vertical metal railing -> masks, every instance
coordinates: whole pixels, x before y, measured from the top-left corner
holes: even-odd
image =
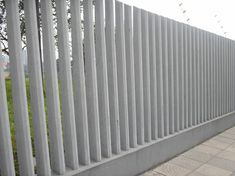
[[[34,1],[24,0],[24,6],[26,25],[27,55],[29,67],[30,99],[26,96],[26,81],[23,66],[20,33],[20,25],[17,0],[6,0],[9,55],[11,70],[12,94],[14,105],[14,116],[8,114],[7,99],[3,68],[0,69],[0,174],[8,176],[19,174],[23,176],[61,174],[75,175],[82,170],[90,169],[96,163],[121,156],[131,152],[136,152],[135,148],[145,147],[149,144],[158,142],[159,138],[164,139],[170,135],[176,135],[180,132],[205,123],[234,111],[235,101],[234,93],[235,85],[234,75],[235,59],[235,45],[234,41],[188,25],[112,0],[72,0],[68,1],[60,0],[55,2],[56,8],[54,12],[51,0],[41,0],[43,51],[43,60],[45,68],[45,96],[41,73],[36,14],[36,6]],[[17,158],[13,156],[11,137],[9,119],[14,118],[14,126],[16,133],[17,153]],[[28,111],[28,100],[32,108],[32,117]],[[19,171],[15,168],[14,164],[19,164]],[[32,118],[32,126],[28,121]]]

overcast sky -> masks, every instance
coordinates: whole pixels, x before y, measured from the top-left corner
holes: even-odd
[[[141,8],[169,18],[189,24],[200,28],[235,40],[235,19],[234,21],[235,13],[235,0],[119,0],[131,5],[133,5]],[[187,11],[184,14],[183,11]],[[189,19],[189,21],[186,20]]]

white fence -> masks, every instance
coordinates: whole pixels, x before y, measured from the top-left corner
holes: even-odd
[[[111,0],[95,0],[94,5],[92,0],[83,0],[83,15],[80,11],[80,0],[70,0],[72,51],[73,65],[71,69],[71,61],[69,41],[69,31],[67,17],[67,0],[56,0],[56,11],[59,57],[61,61],[59,75],[56,66],[56,48],[54,36],[55,28],[52,18],[52,4],[50,0],[41,0],[43,49],[46,95],[43,95],[43,89],[41,71],[35,1],[29,0],[24,0],[30,88],[34,136],[30,132],[25,80],[22,61],[20,60],[21,46],[18,6],[17,0],[6,0],[7,14],[8,41],[10,56],[10,62],[17,148],[17,157],[21,176],[31,176],[35,174],[43,176],[58,175],[127,175],[136,174],[144,171],[141,167],[135,171],[134,163],[145,165],[146,150],[153,146],[163,154],[153,153],[155,156],[147,156],[151,162],[146,165],[145,169],[149,168],[158,162],[153,159],[164,155],[168,156],[172,152],[168,145],[160,146],[165,140],[172,140],[168,136],[176,136],[207,125],[212,130],[217,118],[229,126],[235,124],[234,120],[227,124],[226,117],[234,112],[235,104],[235,69],[235,43],[231,40],[152,13]],[[16,174],[14,164],[9,123],[8,111],[3,70],[0,70],[0,164],[2,176],[12,176]],[[128,164],[124,167],[114,166],[120,170],[107,168],[107,163],[113,165],[119,161]],[[186,135],[183,145],[182,150],[195,144]],[[131,157],[138,152],[143,155],[143,160],[137,157],[129,161],[127,154]],[[206,131],[201,133],[207,137],[213,133]],[[202,137],[196,142],[202,142],[206,137]],[[32,149],[31,137],[36,147]],[[36,165],[34,161],[33,150],[35,150]],[[80,21],[84,16],[84,27]],[[175,146],[175,151],[181,150]],[[45,106],[48,112],[46,116]]]

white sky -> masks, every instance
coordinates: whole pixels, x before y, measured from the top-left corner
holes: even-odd
[[[179,21],[190,24],[191,25],[220,35],[225,36],[234,40],[235,40],[235,23],[234,19],[235,15],[235,0],[119,0],[127,4],[133,5],[138,7],[155,13]],[[187,21],[188,17],[190,19],[188,23]],[[183,4],[179,7],[180,2]],[[187,12],[183,13],[184,9]],[[223,33],[226,32],[226,34]]]

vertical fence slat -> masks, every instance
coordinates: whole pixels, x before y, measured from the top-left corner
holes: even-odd
[[[214,112],[214,108],[213,106],[214,104],[213,97],[214,89],[214,85],[213,87],[214,82],[213,77],[214,79],[214,72],[213,74],[214,68],[213,69],[214,65],[214,50],[213,52],[214,47],[213,36],[214,35],[210,34],[211,40],[211,52],[210,63],[211,67],[210,65],[211,69],[210,67],[211,70],[210,77],[211,82],[210,80],[210,85],[211,89],[210,92],[211,90],[210,94],[211,110],[211,119],[213,119],[214,115],[213,116]]]
[[[24,3],[25,16],[26,26],[27,48],[29,70],[30,86],[30,93],[33,117],[34,135],[35,150],[36,154],[37,172],[38,175],[46,175],[50,176],[51,172],[49,156],[48,142],[47,137],[46,122],[45,115],[44,100],[41,70],[40,59],[39,45],[38,30],[36,15],[36,10],[35,1],[26,0]]]
[[[231,96],[230,92],[231,90],[231,86],[230,73],[231,73],[230,66],[231,65],[230,62],[230,39],[228,39],[228,102],[229,100],[228,112],[230,112],[231,102]]]
[[[216,66],[217,62],[217,47],[216,49],[217,45],[217,40],[216,42],[217,35],[216,35],[214,36],[213,37],[214,48],[213,50],[214,54],[213,61],[214,63],[213,67],[214,71],[213,69],[214,79],[214,85],[213,83],[214,89],[213,95],[214,101],[214,107],[213,105],[214,113],[214,118],[216,118],[216,116],[217,108],[216,108],[218,100],[217,97],[217,89],[218,91],[217,82],[217,64]]]
[[[198,52],[197,49],[197,45],[196,41],[197,43],[196,36],[196,28],[194,27],[192,27],[192,38],[193,36],[192,41],[193,45],[192,52],[192,125],[196,125],[197,123],[197,117],[198,119],[197,112],[197,93],[196,88],[197,84],[196,80],[197,82],[197,57],[196,57]]]
[[[163,46],[162,50],[163,62],[163,88],[164,104],[163,109],[164,107],[164,134],[165,136],[169,135],[169,92],[168,69],[168,51],[167,36],[168,38],[167,31],[167,20],[166,18],[162,18],[162,26],[161,24],[162,30],[162,46]]]
[[[176,74],[175,73],[176,68],[175,67],[175,59],[174,52],[175,48],[174,43],[174,24],[173,20],[169,19],[168,22],[168,29],[169,33],[168,42],[168,53],[169,57],[168,57],[169,75],[169,111],[170,133],[173,134],[175,130],[176,118],[175,104],[174,104],[176,97],[175,99],[175,94],[174,90],[176,90],[174,82]]]
[[[194,57],[193,61],[194,73],[193,71],[194,75],[194,84],[193,88],[194,94],[194,124],[195,125],[199,124],[199,120],[198,105],[199,96],[198,89],[199,85],[198,78],[198,69],[199,65],[198,63],[199,57],[198,59],[199,55],[199,51],[198,30],[197,28],[194,28]]]
[[[9,117],[7,103],[7,99],[5,81],[4,74],[3,65],[0,65],[0,100],[1,98],[0,105],[0,142],[1,140],[0,147],[0,157],[1,155],[0,164],[0,174],[4,175],[5,176],[15,176],[15,171],[12,146],[11,138],[9,121]],[[4,60],[2,58],[2,54],[1,45],[0,47],[0,62]]]
[[[217,68],[218,48],[218,43],[216,42],[218,42],[217,38],[218,40],[218,36],[217,34],[214,38],[215,45],[214,52],[214,69],[215,83],[214,83],[216,87],[215,88],[214,96],[215,100],[214,109],[214,118],[218,117],[217,116],[218,108],[218,86],[219,88],[218,83],[218,68],[217,70],[218,66]]]
[[[206,80],[205,84],[206,98],[206,119],[208,122],[209,118],[209,110],[210,112],[209,103],[209,81],[208,77],[209,73],[209,66],[208,62],[210,54],[209,51],[210,53],[209,38],[207,30],[205,33],[206,47],[206,55],[204,60],[205,64],[205,82]]]
[[[226,95],[226,112],[224,113],[228,113],[229,103],[229,95],[228,97],[229,91],[229,83],[228,68],[228,40],[229,39],[225,38],[225,61],[224,59],[225,65],[225,80],[226,78],[225,82],[226,88],[226,93],[225,91]]]
[[[207,100],[206,87],[207,87],[206,80],[207,82],[206,77],[206,64],[207,52],[207,48],[206,35],[205,31],[202,31],[203,35],[203,60],[202,58],[203,66],[203,108],[204,106],[203,111],[204,121],[207,121]]]
[[[130,143],[130,147],[136,148],[137,144],[137,137],[136,118],[136,107],[135,88],[135,81],[134,62],[134,57],[133,38],[133,19],[132,10],[131,6],[125,5],[125,36],[126,56],[126,61],[127,81],[128,101],[128,107],[129,127]]]
[[[33,163],[32,148],[30,134],[28,115],[28,110],[27,105],[25,81],[23,63],[21,58],[22,54],[20,28],[18,9],[18,2],[14,0],[6,0],[7,20],[7,28],[8,36],[8,40],[10,63],[10,68],[12,79],[12,92],[14,108],[15,126],[16,133],[17,151],[20,170],[20,174],[27,176],[34,175]]]
[[[225,112],[226,106],[226,91],[225,78],[226,80],[225,75],[225,61],[224,63],[225,57],[225,40],[226,39],[222,38],[222,52],[221,61],[222,65],[221,63],[222,69],[222,114],[226,113]]]
[[[224,58],[225,60],[224,55],[224,38],[222,38],[221,41],[222,42],[221,45],[222,43],[221,50],[221,66],[222,82],[222,105],[221,103],[222,107],[222,113],[221,115],[225,113],[225,101],[226,101],[225,97],[226,99],[225,94],[225,83],[224,70],[225,72],[224,67]]]
[[[128,112],[127,87],[126,66],[125,43],[124,22],[124,4],[118,1],[114,1],[116,2],[115,6],[116,6],[115,12],[116,10],[116,43],[117,65],[118,85],[119,105],[120,126],[121,144],[121,149],[126,150],[130,149],[129,148],[129,133],[128,116]]]
[[[230,55],[231,53],[230,58],[230,69],[231,73],[230,71],[231,76],[230,74],[231,78],[231,96],[230,94],[231,98],[231,108],[230,110],[232,113],[234,105],[233,102],[234,94],[233,96],[234,88],[234,79],[233,74],[234,76],[233,61],[233,55],[234,57],[233,53],[234,55],[233,50],[233,42],[235,42],[231,40],[230,43]]]
[[[234,71],[235,63],[235,43],[233,40],[232,42],[232,66],[233,70],[232,68],[232,74],[233,76],[235,74],[235,69]],[[232,109],[234,112],[235,106],[235,91],[233,91],[232,92],[232,102],[233,100],[232,105]],[[235,82],[234,77],[232,76],[233,90],[235,89]]]
[[[188,26],[184,24],[184,89],[185,87],[184,93],[185,109],[185,128],[188,128],[189,120],[189,114],[188,110],[189,106],[188,97]]]
[[[202,92],[201,91],[201,54],[202,50],[201,49],[201,44],[200,31],[197,27],[196,30],[196,49],[197,47],[196,52],[197,52],[196,57],[196,69],[195,71],[197,75],[196,88],[195,86],[196,92],[197,106],[195,111],[197,112],[196,115],[196,116],[198,120],[197,119],[197,124],[200,124],[202,122],[201,117],[201,96],[200,96]]]
[[[213,112],[212,105],[212,100],[211,102],[212,98],[212,56],[213,58],[212,49],[212,38],[211,33],[208,33],[209,41],[209,50],[208,65],[208,79],[209,87],[208,85],[209,91],[209,99],[208,97],[209,101],[209,119],[212,119],[212,110]]]
[[[59,62],[59,73],[62,103],[62,109],[63,129],[64,143],[65,157],[65,161],[67,166],[73,169],[78,169],[78,161],[77,140],[75,122],[74,102],[73,93],[72,81],[71,68],[70,54],[69,45],[69,36],[67,17],[67,5],[66,1],[62,0],[57,0],[56,3],[57,26],[58,36],[58,40]]]
[[[231,55],[230,50],[230,39],[228,39],[228,72],[229,86],[228,84],[229,88],[229,93],[228,97],[229,99],[229,103],[228,112],[231,112],[231,68],[230,55],[231,57],[230,53]]]
[[[48,116],[49,135],[50,141],[51,166],[54,171],[62,175],[65,171],[64,150],[62,136],[61,120],[60,111],[60,107],[58,89],[58,83],[56,63],[54,36],[54,31],[52,19],[52,6],[51,1],[47,0],[41,0],[42,22],[43,44],[44,49],[43,51],[45,71],[46,84],[46,88]]]
[[[97,64],[96,63],[97,69],[98,89],[99,111],[100,122],[101,144],[101,151],[103,156],[106,157],[110,157],[112,152],[111,150],[110,117],[109,107],[108,86],[107,68],[106,49],[105,35],[104,22],[104,1],[102,0],[96,0],[95,3],[95,32],[96,42],[95,44]]]
[[[207,107],[208,112],[207,115],[207,119],[210,120],[211,118],[211,106],[210,95],[211,89],[210,85],[211,79],[210,80],[211,65],[210,61],[211,57],[211,42],[210,33],[208,32],[206,32],[208,49],[206,64],[207,63],[206,73],[207,71],[207,98],[208,102]]]
[[[149,13],[149,48],[150,74],[150,80],[151,104],[151,135],[153,140],[156,140],[158,137],[158,110],[157,99],[158,101],[157,92],[157,73],[156,66],[157,68],[156,61],[157,63],[156,52],[156,46],[155,21],[155,15],[151,13]]]
[[[115,36],[114,14],[114,1],[112,0],[106,0],[105,3],[105,10],[106,28],[105,33],[106,31],[106,43],[107,59],[108,79],[109,93],[110,113],[111,133],[112,152],[116,154],[120,153],[120,133],[119,112],[118,92],[117,77],[117,70],[116,57]]]
[[[233,65],[234,57],[233,59],[234,55],[233,50],[234,52],[233,43],[235,41],[231,41],[231,47],[230,45],[231,55],[231,113],[233,110],[234,106],[233,99],[234,97],[233,92],[235,91],[233,91],[235,87],[234,86],[234,76],[233,78],[234,72]]]
[[[89,133],[90,149],[91,159],[95,161],[100,161],[101,159],[101,151],[100,134],[99,117],[98,100],[97,81],[96,60],[95,54],[94,35],[93,14],[93,1],[91,0],[86,0],[88,1],[84,1],[84,35],[85,57],[85,67],[86,85],[87,99],[88,119]]]
[[[174,110],[174,76],[173,59],[173,26],[173,22],[171,19],[167,19],[167,37],[168,55],[168,87],[169,95],[168,93],[169,109],[169,133],[172,134],[174,133],[174,119],[175,115]]]
[[[233,41],[231,41],[231,46],[232,44],[231,48],[232,54],[232,59],[231,57],[232,63],[231,65],[232,69],[232,73],[230,74],[234,75],[235,73],[234,69],[235,65],[235,42]],[[233,75],[232,78],[232,111],[234,111],[235,107],[235,92],[234,94],[235,90],[234,92],[235,86],[235,81]]]
[[[232,75],[233,75],[235,74],[234,68],[235,66],[235,42],[233,41],[231,41],[232,43],[231,49],[232,53],[232,59],[231,57],[232,61],[232,65],[231,63],[232,71]],[[234,111],[235,107],[235,91],[232,91],[232,111]],[[234,90],[235,88],[235,81],[233,76],[232,76],[232,90]]]
[[[234,111],[234,88],[235,90],[234,83],[234,76],[233,78],[234,72],[234,53],[235,55],[234,50],[234,42],[232,39],[231,44],[231,85],[232,83],[231,88],[232,86],[231,95],[231,112]]]
[[[87,110],[86,89],[85,85],[85,81],[84,64],[82,34],[81,23],[80,4],[80,0],[75,0],[71,1],[71,12],[72,44],[72,49],[73,65],[72,69],[73,77],[74,98],[75,112],[75,116],[77,132],[77,146],[78,150],[79,162],[80,163],[84,165],[88,165],[90,162],[90,154],[88,130]]]
[[[223,89],[223,84],[222,80],[223,82],[222,69],[222,53],[223,55],[222,50],[222,45],[223,47],[222,42],[222,37],[221,39],[220,37],[219,42],[220,47],[219,52],[220,50],[219,57],[220,55],[219,60],[219,67],[220,75],[219,73],[220,77],[220,102],[219,100],[220,104],[220,111],[219,115],[222,115],[223,111],[223,97],[222,93]]]
[[[223,72],[222,70],[223,74],[223,96],[224,100],[223,107],[223,114],[224,114],[226,113],[227,105],[226,88],[227,86],[226,83],[226,60],[225,62],[226,58],[226,53],[225,55],[226,51],[226,40],[227,39],[223,38],[223,62],[222,60],[223,64]]]
[[[179,23],[175,21],[173,23],[173,43],[174,41],[173,46],[174,51],[173,54],[173,62],[174,72],[173,76],[174,94],[175,98],[174,99],[174,119],[175,131],[178,132],[180,128],[179,126],[180,120],[179,121],[180,116],[179,114],[180,110],[180,106],[181,102],[179,101],[180,91],[179,86],[180,82],[179,73],[180,72],[179,65],[180,64],[179,59],[179,37],[178,33],[179,27]]]
[[[214,37],[212,33],[211,36],[211,45],[212,49],[211,50],[212,54],[211,59],[211,117],[213,120],[214,116],[214,40],[213,42]]]
[[[215,50],[216,43],[215,39],[216,35],[211,36],[213,37],[212,40],[213,38],[212,42],[213,46],[213,51],[212,66],[213,66],[212,69],[213,69],[212,72],[213,76],[212,79],[213,81],[212,86],[213,92],[212,94],[213,98],[212,96],[213,110],[213,118],[215,118],[215,115],[216,107],[215,107],[217,99],[216,101],[216,95],[215,91],[216,93],[216,87],[217,89],[216,84],[216,73],[215,69],[216,59],[216,54],[215,56],[216,48]]]
[[[227,73],[227,69],[228,71],[227,66],[227,40],[225,37],[224,42],[225,40],[224,51],[224,58],[223,63],[224,61],[224,71],[225,85],[225,93],[224,91],[225,95],[225,113],[227,113],[228,105],[228,82],[227,78],[228,80]]]
[[[207,121],[207,109],[208,111],[207,104],[207,78],[206,74],[207,70],[206,66],[207,52],[208,49],[206,48],[208,47],[207,42],[207,38],[206,33],[207,32],[203,31],[203,41],[204,49],[203,64],[203,77],[204,85],[203,83],[204,88],[203,88],[204,104],[204,121]]]
[[[234,75],[235,73],[235,68],[234,70],[235,66],[235,43],[233,40],[232,42],[232,69],[233,67],[232,71],[232,75]],[[232,92],[232,102],[233,100],[232,105],[232,109],[234,112],[235,108],[235,91],[233,91]],[[233,82],[232,80],[233,83],[233,90],[235,89],[235,80],[233,76],[232,77]]]
[[[220,79],[221,81],[220,77],[221,78],[220,70],[221,72],[220,67],[220,45],[221,47],[220,42],[220,37],[217,38],[218,43],[217,60],[217,69],[218,75],[217,73],[218,77],[218,102],[217,109],[218,107],[217,116],[220,116],[221,106],[220,107],[221,99],[221,94],[220,96],[221,88]]]
[[[156,65],[157,73],[157,83],[158,81],[157,88],[157,97],[158,97],[157,101],[158,113],[158,135],[160,138],[164,137],[164,109],[163,111],[164,106],[164,102],[163,87],[163,73],[162,48],[162,30],[161,32],[162,26],[161,28],[162,21],[161,23],[162,18],[160,16],[156,15],[155,14],[155,19],[156,19],[155,23],[156,35],[156,61],[157,67]]]
[[[220,51],[219,52],[220,48],[219,41],[219,36],[217,36],[216,39],[216,85],[217,89],[216,94],[217,101],[216,102],[216,117],[218,117],[220,112],[220,105],[219,107],[220,103],[220,68],[219,70],[220,66],[219,61],[220,55],[219,57]]]
[[[226,113],[230,112],[229,111],[229,104],[230,106],[229,99],[230,99],[229,96],[229,44],[228,46],[229,39],[226,38],[226,61],[225,59],[226,63],[226,87],[227,85],[226,94],[227,104],[226,109]]]
[[[150,89],[150,74],[149,55],[149,36],[148,15],[147,11],[143,10],[141,10],[141,18],[142,32],[142,54],[143,72],[143,83],[144,101],[144,122],[145,140],[146,142],[150,142],[151,140],[151,108]]]
[[[230,47],[229,49],[230,43],[230,39],[227,39],[227,51],[228,59],[227,63],[228,71],[227,69],[228,79],[228,112],[230,112],[230,97],[231,99],[230,94],[230,52],[229,54],[230,50]]]
[[[213,50],[212,35],[213,34],[209,33],[210,49],[210,54],[208,63],[209,71],[209,99],[210,113],[209,118],[212,119],[213,117],[213,106],[212,106],[213,104],[212,99],[213,101],[212,97],[213,97],[212,93],[213,95],[213,86],[212,88],[213,82]]]
[[[134,23],[133,21],[134,29],[134,54],[135,62],[134,60],[135,66],[135,77],[136,97],[136,104],[137,132],[137,143],[141,145],[144,144],[144,113],[143,94],[143,79],[142,60],[142,46],[141,27],[141,10],[135,7],[134,6],[133,13]]]
[[[178,34],[179,38],[178,42],[179,50],[179,83],[179,90],[180,90],[179,94],[180,110],[179,115],[180,119],[180,130],[183,130],[185,126],[185,107],[184,88],[185,90],[184,83],[184,50],[184,27],[182,23],[180,23],[179,26]]]
[[[229,94],[230,100],[230,107],[229,112],[232,112],[232,99],[233,95],[232,97],[233,87],[233,83],[232,85],[233,80],[233,76],[232,72],[233,74],[232,59],[232,40],[229,40],[229,72],[230,76],[229,74],[230,78],[230,96]]]
[[[204,50],[204,44],[203,35],[203,31],[200,31],[200,51],[201,49],[200,56],[200,66],[199,64],[200,70],[200,85],[201,83],[200,88],[200,115],[201,123],[204,122],[204,107],[205,109],[204,104],[204,73],[203,66]]]
[[[230,77],[230,41],[228,38],[228,44],[227,45],[228,49],[227,53],[228,51],[228,64],[227,62],[228,68],[228,112],[230,112],[231,101],[230,101],[231,99],[230,92],[231,89],[230,84],[231,86],[230,82],[231,84]]]
[[[219,116],[222,115],[222,111],[223,99],[222,90],[223,92],[223,88],[222,79],[223,81],[222,72],[222,38],[219,38],[219,62],[218,60],[219,66],[219,76],[220,78],[219,83],[220,87],[220,91],[219,95],[220,95],[219,103],[220,101],[219,106],[219,111],[220,109],[219,113]]]
[[[206,40],[206,51],[205,66],[206,82],[206,101],[207,99],[206,104],[206,114],[207,122],[210,118],[210,96],[209,94],[210,90],[209,77],[209,73],[210,65],[209,67],[210,51],[210,41],[208,32],[206,30],[205,34]]]
[[[193,96],[192,91],[192,49],[193,45],[192,40],[192,28],[191,26],[187,26],[188,30],[188,58],[187,57],[188,63],[188,69],[187,67],[188,71],[188,104],[189,102],[188,111],[188,126],[191,127],[192,125],[192,94]]]
[[[229,101],[228,92],[229,94],[229,84],[228,80],[229,82],[228,78],[229,80],[228,73],[228,39],[225,39],[226,42],[225,47],[226,48],[225,53],[226,53],[225,56],[226,60],[225,58],[225,72],[226,76],[225,74],[226,82],[226,102],[227,100],[226,107],[226,113],[228,113]]]

